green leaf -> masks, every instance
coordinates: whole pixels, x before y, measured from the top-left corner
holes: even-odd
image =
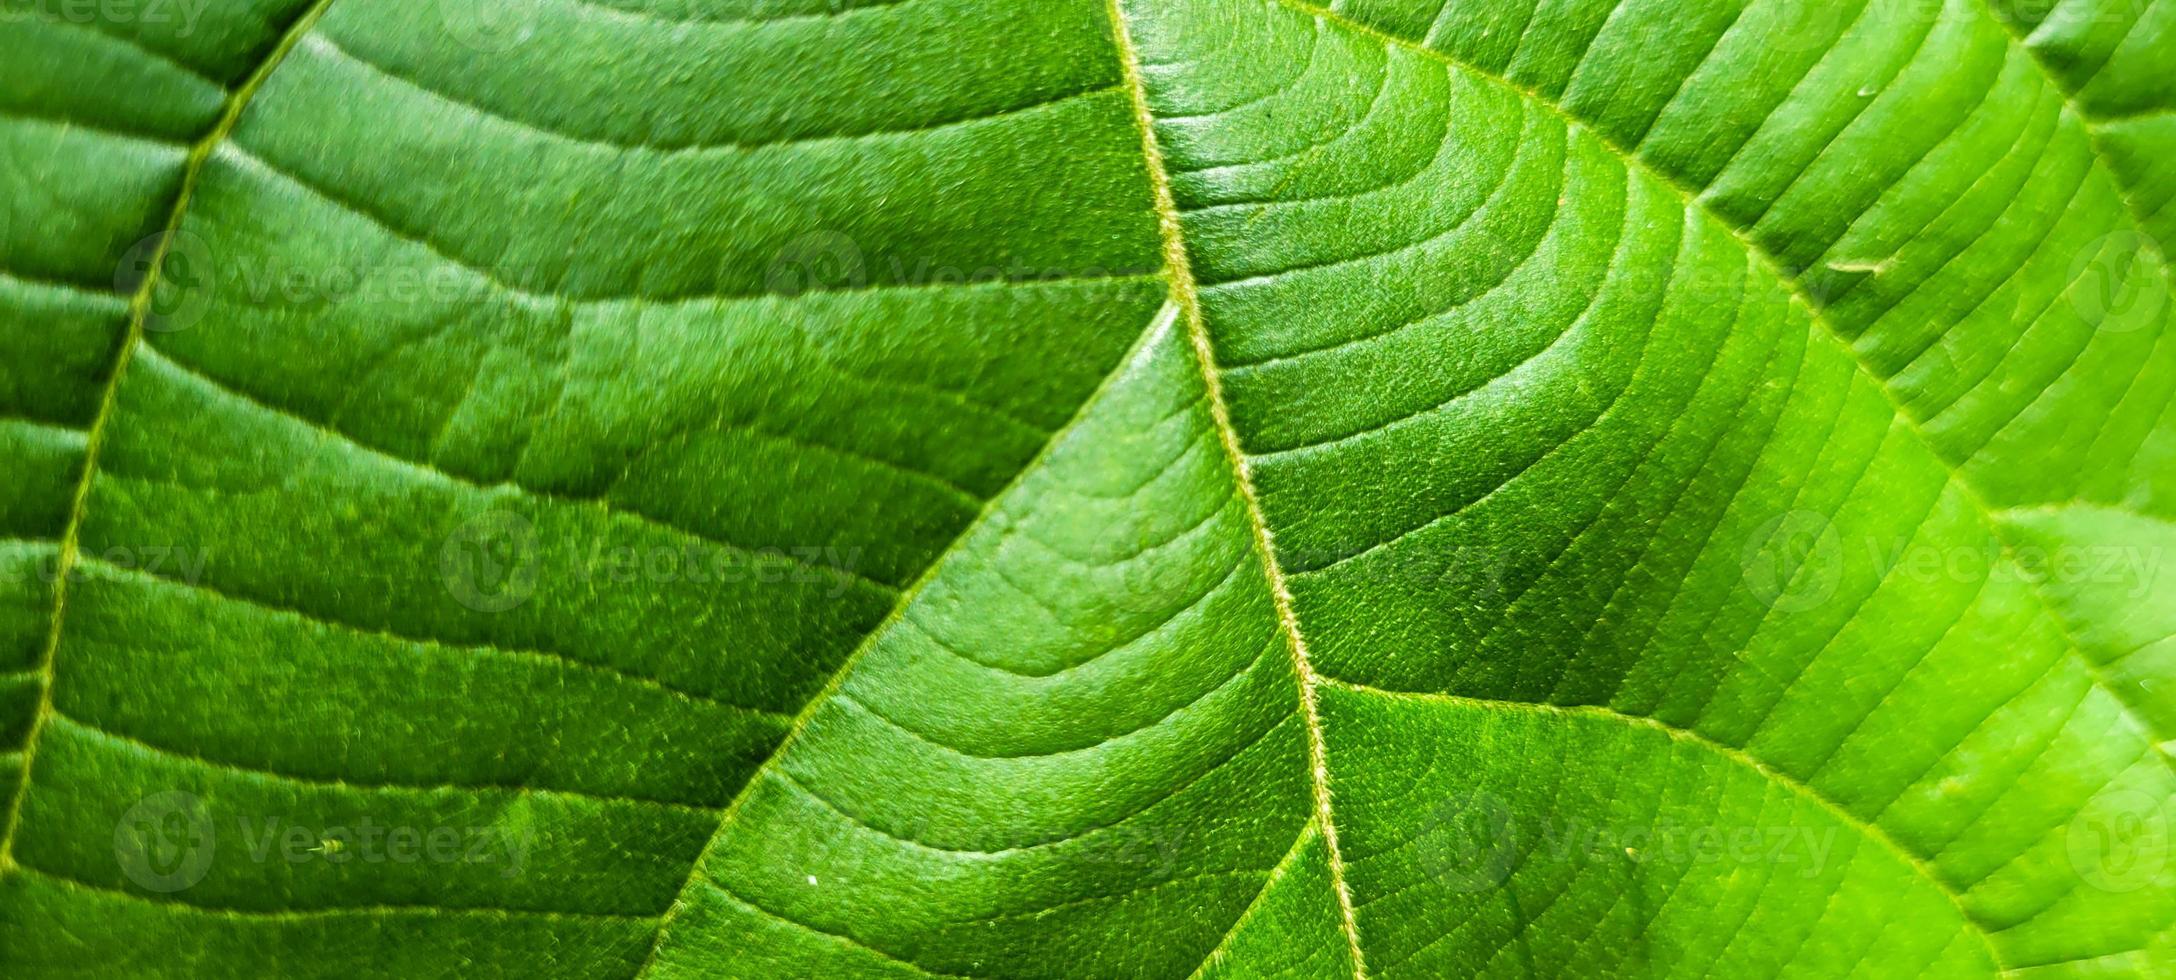
[[[280,0],[0,2],[0,435],[0,975],[46,976],[737,976],[2176,975],[2176,742],[2176,329],[2171,326],[2176,3],[1755,0],[1034,0]]]

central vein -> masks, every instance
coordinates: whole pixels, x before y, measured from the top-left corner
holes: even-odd
[[[1119,0],[1107,0],[1114,36],[1137,123],[1159,223],[1172,303],[1179,309],[1206,387],[1212,420],[1245,506],[1255,547],[1271,587],[1280,624],[1291,651],[1308,736],[1313,804],[1313,819],[1327,846],[1331,876],[1356,978],[1365,979],[1366,971],[1332,808],[1327,760],[1317,696],[1320,679],[1311,665],[1285,576],[1279,562],[1223,392],[1184,240],[1182,224],[1142,76],[1141,63]]]

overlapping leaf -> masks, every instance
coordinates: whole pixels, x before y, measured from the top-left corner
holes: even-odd
[[[76,16],[67,5],[10,4],[0,105],[0,430],[8,813],[0,869],[0,962],[10,975],[1226,976],[2135,974],[2169,972],[2176,892],[2167,849],[2176,594],[2159,561],[2176,542],[2176,341],[2168,325],[2167,3],[1476,3],[1465,0],[706,0],[266,0]]]

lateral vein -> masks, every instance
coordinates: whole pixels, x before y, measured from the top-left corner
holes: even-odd
[[[726,806],[714,832],[692,864],[670,908],[661,917],[646,957],[633,976],[637,979],[649,973],[664,945],[666,932],[686,906],[685,893],[707,878],[703,870],[712,852],[758,784],[767,777],[796,742],[816,712],[843,688],[844,682],[860,659],[901,622],[924,588],[940,574],[950,558],[982,527],[1019,485],[1034,473],[1101,399],[1172,326],[1168,308],[1156,315],[1134,344],[1064,425],[1055,430],[1036,454],[1020,468],[1009,483],[987,499],[976,515],[900,594],[888,614],[832,673],[823,688],[811,697],[789,725],[786,734]],[[708,882],[714,888],[724,889],[722,883]]]

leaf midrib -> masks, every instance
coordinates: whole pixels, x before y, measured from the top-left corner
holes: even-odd
[[[1245,504],[1254,545],[1272,589],[1274,604],[1293,657],[1308,734],[1314,810],[1298,838],[1321,832],[1328,852],[1331,877],[1356,980],[1368,980],[1332,809],[1317,690],[1324,683],[1376,690],[1318,675],[1312,667],[1291,596],[1221,384],[1183,234],[1183,226],[1121,0],[1105,0],[1138,129],[1171,288],[1170,300],[1186,321],[1189,344],[1207,390],[1212,423]],[[1857,371],[1869,377],[1888,400],[1894,415],[1940,465],[2011,561],[2016,560],[1991,508],[1906,411],[1888,384],[1849,343],[1772,254],[1715,211],[1680,181],[1578,120],[1553,99],[1497,74],[1302,0],[1266,0],[1501,85],[1558,116],[1568,128],[1589,133],[1628,167],[1652,177],[1733,237],[1846,352]],[[663,917],[637,978],[647,973],[710,852],[756,783],[791,746],[807,719],[839,688],[857,660],[898,620],[926,584],[1010,490],[1049,453],[1136,355],[1130,351],[1078,411],[934,559],[902,594],[893,609],[805,706],[787,735],[735,797],[680,890],[682,896]],[[1893,853],[1957,909],[1965,925],[1999,968],[2003,961],[1990,936],[1964,906],[1962,897],[1921,857],[1813,787],[1759,761],[1748,752],[1663,723],[1599,707],[1597,713],[1629,725],[1653,724],[1677,738],[1690,738],[1811,799]],[[2061,626],[2069,651],[2135,722],[2139,716],[2079,648],[2071,628],[2037,588],[2031,593]],[[1461,703],[1498,710],[1558,709],[1562,707],[1441,695]],[[1168,306],[1136,342],[1136,352],[1167,329]],[[1246,918],[1244,913],[1218,941],[1220,950]],[[1277,877],[1272,872],[1261,887],[1265,892]]]
[[[2078,100],[2078,91],[2071,89],[2029,42],[2029,35],[1995,9],[1992,0],[1982,0],[1989,14],[2013,44],[2024,51],[2036,69],[2060,97],[2065,109],[2078,119],[2088,138],[2088,144],[2097,164],[2114,176],[2115,168],[2102,134],[2107,125],[2154,115],[2176,113],[2176,106],[2160,106],[2113,114],[2096,114],[2087,110]],[[2138,202],[2126,182],[2115,179],[2116,192],[2137,231],[2142,248],[2153,255],[2164,279],[2176,286],[2176,268],[2172,268],[2159,239],[2147,232],[2145,225],[2150,212]],[[2094,72],[2104,70],[2121,48],[2120,44]],[[2134,21],[2129,29],[2135,32],[2139,22]]]
[[[174,200],[146,268],[144,279],[127,304],[127,323],[85,439],[85,455],[56,558],[51,626],[36,669],[41,691],[19,754],[22,775],[0,833],[0,877],[17,869],[13,849],[24,803],[32,790],[31,777],[39,737],[52,713],[56,655],[63,629],[70,581],[79,557],[80,535],[109,422],[116,411],[117,397],[124,375],[143,339],[167,259],[207,165],[216,150],[229,139],[257,92],[330,7],[334,0],[315,0],[290,24],[267,55],[228,97],[215,125],[190,150]]]
[[[1316,813],[1300,833],[1299,844],[1319,828],[1329,846],[1332,874],[1357,977],[1365,973],[1330,802],[1315,688],[1326,681],[1312,670],[1289,591],[1225,400],[1186,251],[1177,209],[1120,0],[1107,0],[1152,183],[1173,301],[1184,317],[1191,347],[1209,393],[1212,420],[1246,504],[1255,546],[1272,586],[1276,607],[1292,651],[1308,725]],[[210,157],[230,137],[254,96],[334,2],[315,0],[288,28],[272,50],[229,98],[215,127],[190,149],[176,198],[143,282],[128,303],[128,322],[86,438],[85,458],[61,541],[51,629],[39,662],[41,697],[18,756],[24,775],[0,833],[0,875],[19,870],[12,853],[40,732],[52,711],[54,663],[64,621],[69,580],[101,451],[123,377],[142,341],[173,237],[178,232]],[[1503,85],[1560,116],[1570,128],[1586,130],[1620,159],[1676,191],[1691,206],[1707,213],[1775,276],[1814,322],[1840,340],[1844,337],[1770,253],[1721,216],[1681,183],[1576,119],[1553,100],[1504,77],[1440,51],[1388,34],[1303,0],[1273,0],[1279,4]],[[1159,316],[1069,422],[1054,431],[1042,448],[925,569],[920,579],[903,591],[893,609],[806,704],[788,733],[728,806],[703,855],[730,824],[747,793],[790,747],[812,713],[837,690],[861,656],[895,623],[951,555],[1065,436],[1142,348],[1170,326],[1166,313]],[[1861,372],[1871,377],[1890,400],[1895,416],[1937,459],[2012,561],[2015,555],[1994,510],[1908,414],[1886,382],[1847,341],[1841,344]],[[2144,731],[2153,731],[2079,647],[2071,626],[2037,587],[2031,591],[2062,628],[2071,653]],[[1889,845],[1962,908],[1958,896],[1919,859],[1885,834],[1868,832]],[[1847,815],[1836,802],[1747,755],[1741,761]],[[686,903],[678,900],[662,917],[639,976],[653,963],[669,925]],[[2053,81],[2068,109],[2089,129],[2093,116],[2081,112],[2069,91]],[[1556,707],[1439,696],[1498,709]],[[2166,275],[2171,271],[2151,236],[2141,236]],[[681,895],[701,876],[701,856],[692,865]],[[1598,709],[1628,724],[1653,721]],[[1986,933],[1967,914],[1966,921],[1985,943]],[[2096,166],[2107,165],[2095,141]],[[2126,216],[2137,222],[2126,193]],[[1851,824],[1867,832],[1869,824],[1854,819]],[[1708,742],[1727,753],[1744,751]],[[2005,22],[2013,43],[2023,42]]]
[[[1294,650],[1308,720],[1317,814],[1301,836],[1318,825],[1328,847],[1333,881],[1357,980],[1367,980],[1363,951],[1331,809],[1316,690],[1325,682],[1360,692],[1395,693],[1317,675],[1311,667],[1282,568],[1274,556],[1273,537],[1264,520],[1237,433],[1223,398],[1213,350],[1202,320],[1178,211],[1125,28],[1119,0],[1109,0],[1144,135],[1144,144],[1176,296],[1189,310],[1189,331],[1210,397],[1212,415],[1244,497],[1259,550],[1272,585],[1279,616]],[[1774,257],[1701,203],[1687,188],[1575,119],[1554,102],[1501,77],[1299,0],[1274,0],[1298,11],[1504,85],[1559,116],[1568,128],[1590,132],[1628,167],[1647,173],[1684,198],[1685,206],[1705,212],[1786,287],[1792,298],[1831,333],[1837,333],[1791,278],[1783,275]],[[1674,739],[1691,739],[1817,803],[1865,836],[1882,844],[1955,907],[1965,925],[1999,969],[2004,961],[1985,928],[1969,913],[1960,894],[1923,858],[1815,788],[1759,761],[1746,751],[1661,722],[1604,708],[1594,712],[1623,724],[1662,729]],[[1895,416],[1924,444],[1992,528],[1986,505],[1939,454],[1884,383],[1848,344],[1843,344],[1857,369],[1871,376],[1890,403]],[[1440,695],[1443,700],[1491,710],[1569,710],[1557,706]],[[1996,534],[2007,555],[2009,543]],[[2106,688],[2096,670],[2094,681]]]
[[[1031,475],[1080,424],[1103,395],[1125,375],[1128,368],[1174,324],[1168,306],[1158,314],[1068,420],[1053,431],[1034,456],[1021,466],[1005,485],[986,499],[979,510],[908,586],[902,590],[884,619],[867,633],[849,656],[833,671],[823,687],[805,702],[782,738],[731,798],[701,852],[694,858],[670,908],[660,918],[647,953],[631,978],[646,976],[664,947],[666,933],[687,905],[686,894],[699,881],[711,853],[753,792],[797,741],[817,711],[837,694],[857,663],[902,619],[926,586],[940,574],[950,557],[998,512],[1013,490]]]
[[[1173,299],[1184,315],[1193,356],[1205,386],[1212,423],[1245,506],[1252,543],[1266,574],[1280,626],[1289,646],[1307,732],[1313,812],[1308,825],[1319,831],[1326,845],[1330,876],[1356,980],[1366,980],[1365,960],[1333,813],[1325,742],[1320,717],[1317,690],[1321,680],[1313,669],[1285,575],[1275,555],[1274,543],[1224,393],[1184,238],[1182,219],[1157,133],[1139,58],[1120,0],[1105,0],[1142,144],[1144,166],[1150,181]],[[1262,888],[1266,891],[1274,878],[1266,878]]]

